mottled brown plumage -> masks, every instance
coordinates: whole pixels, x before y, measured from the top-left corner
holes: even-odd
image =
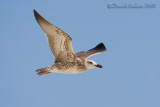
[[[54,65],[44,68],[36,70],[37,73],[38,71],[38,75],[42,75],[47,74],[51,72],[64,73],[71,73],[69,74],[84,72],[89,69],[96,67],[98,67],[102,68],[102,66],[95,63],[94,61],[88,60],[87,59],[89,56],[100,53],[106,51],[106,49],[102,42],[94,48],[87,51],[83,51],[76,54],[75,53],[72,47],[72,39],[69,35],[52,24],[45,19],[35,10],[34,11],[33,9],[35,18],[43,31],[45,32],[49,45],[51,51],[54,56],[55,56]]]

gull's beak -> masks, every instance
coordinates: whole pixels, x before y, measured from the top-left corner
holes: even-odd
[[[102,68],[102,65],[98,64],[97,63],[96,67],[101,68]]]

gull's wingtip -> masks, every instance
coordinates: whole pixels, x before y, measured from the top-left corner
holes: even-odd
[[[103,43],[99,43],[97,46],[92,49],[88,50],[90,51],[93,50],[101,51],[104,52],[102,51],[107,51],[107,50],[104,44]]]
[[[40,25],[40,22],[44,21],[48,22],[34,9],[33,10],[33,11],[35,18]]]
[[[104,44],[102,43],[101,43],[96,46],[96,47],[104,51],[108,51],[107,50]]]
[[[33,11],[34,13],[37,12],[34,8]]]
[[[38,13],[34,8],[33,11],[35,16],[39,14]]]

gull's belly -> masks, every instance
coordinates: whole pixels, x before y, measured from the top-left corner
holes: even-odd
[[[69,74],[74,74],[79,73],[87,71],[83,69],[77,69],[75,66],[74,68],[60,69],[55,68],[50,70],[50,72],[60,73]]]

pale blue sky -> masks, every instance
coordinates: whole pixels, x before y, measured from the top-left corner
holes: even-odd
[[[72,0],[1,0],[0,7],[0,30],[0,50],[1,48],[0,57],[0,65],[1,69],[0,80],[0,107],[160,107],[160,7],[160,3],[155,0],[129,0],[125,1],[107,0],[78,0],[80,1]],[[73,41],[73,47],[76,52],[92,48],[101,42],[105,44],[108,50],[106,53],[97,55],[90,58],[105,67],[102,69],[95,68],[84,73],[72,75],[66,74],[59,74],[53,73],[41,76],[37,76],[34,70],[51,65],[54,58],[49,49],[47,41],[43,32],[38,25],[33,14],[33,9],[35,9],[45,18],[58,27],[62,29],[72,37]],[[105,6],[109,3],[116,3],[120,4],[129,3],[136,3],[143,5],[146,3],[155,3],[156,8],[148,9],[150,8],[134,9],[127,8],[123,9],[109,9]]]

